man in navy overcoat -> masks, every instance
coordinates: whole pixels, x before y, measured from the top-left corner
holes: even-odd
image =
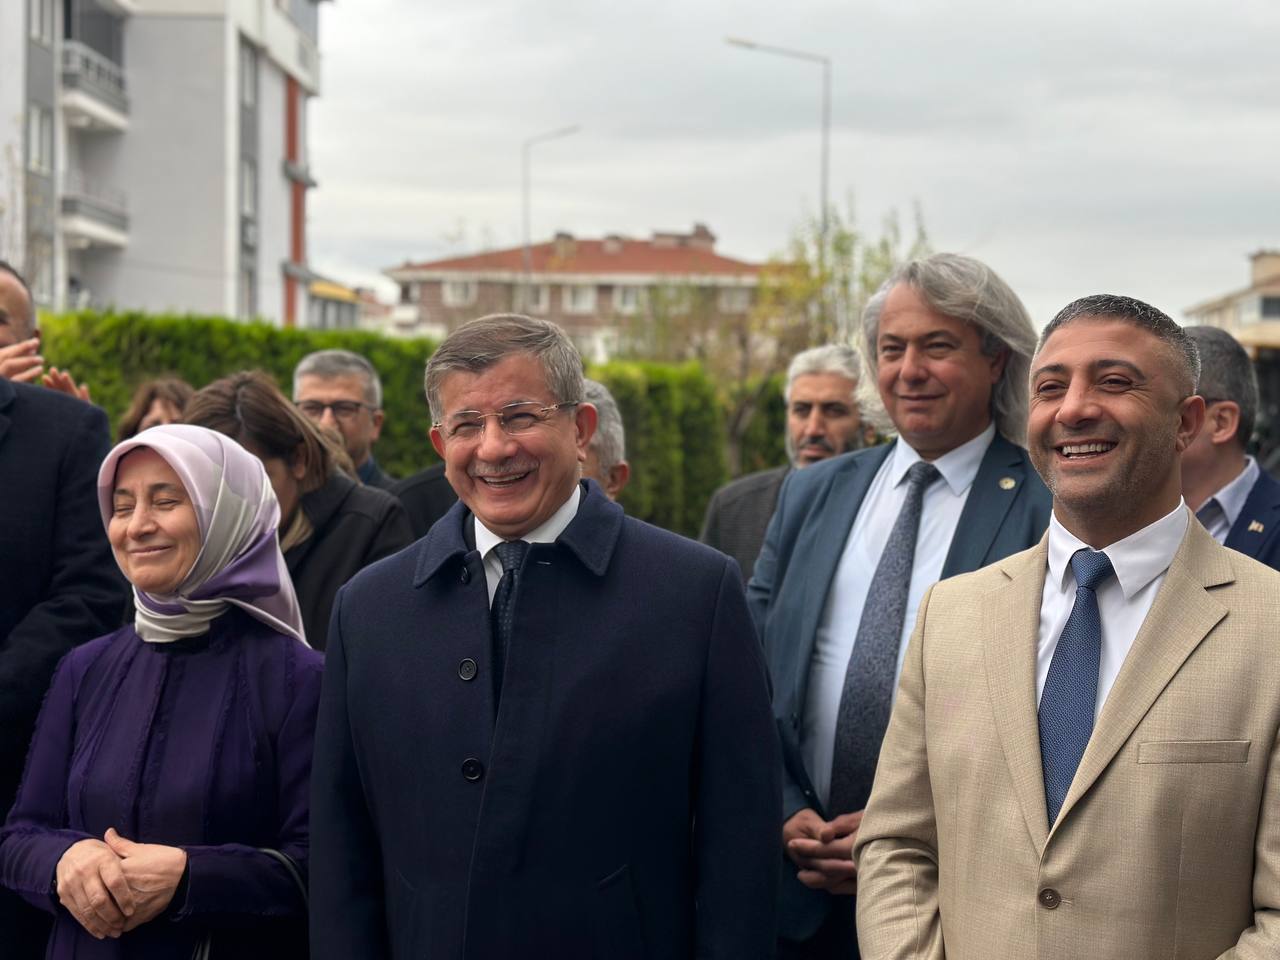
[[[597,418],[582,396],[581,360],[561,329],[545,321],[504,314],[463,325],[443,343],[426,368],[433,440],[461,501],[414,546],[363,571],[339,593],[331,625],[313,774],[311,906],[312,950],[318,960],[373,957],[491,960],[515,957],[748,960],[772,956],[780,807],[779,762],[763,660],[735,564],[716,551],[627,517],[578,471]]]

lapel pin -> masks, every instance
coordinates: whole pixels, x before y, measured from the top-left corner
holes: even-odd
[[[1016,481],[1014,478],[1006,476],[1001,478],[998,482],[999,488],[1006,491],[1014,489],[1016,485]]]
[[[1261,533],[1264,531],[1264,525],[1255,520],[1250,522],[1248,528],[1248,532]]]

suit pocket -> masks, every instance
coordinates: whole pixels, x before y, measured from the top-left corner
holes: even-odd
[[[596,956],[601,960],[643,960],[645,954],[639,913],[629,872],[629,866],[625,865],[597,882],[597,906],[595,926]]]
[[[1214,740],[1210,741],[1159,741],[1139,743],[1137,762],[1153,764],[1193,763],[1245,763],[1248,758],[1251,740]]]

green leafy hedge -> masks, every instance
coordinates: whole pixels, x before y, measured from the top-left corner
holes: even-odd
[[[46,317],[42,324],[46,362],[66,369],[91,387],[93,398],[116,424],[140,382],[167,374],[180,376],[197,388],[237,370],[256,368],[272,373],[288,396],[293,368],[304,355],[317,349],[346,348],[368,357],[383,378],[386,420],[376,451],[379,461],[392,475],[406,476],[438,460],[427,438],[429,418],[422,388],[422,369],[436,344],[427,340],[392,339],[364,331],[302,331],[212,317],[82,312]],[[622,499],[630,514],[687,535],[696,536],[711,492],[727,480],[725,448],[725,406],[716,385],[698,365],[614,362],[588,370],[615,395],[625,424],[632,479]],[[778,396],[758,412],[748,431],[742,459],[747,470],[781,463],[781,392]]]

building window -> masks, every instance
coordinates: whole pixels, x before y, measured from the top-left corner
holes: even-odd
[[[1280,319],[1280,296],[1263,296],[1261,299],[1261,318],[1271,320]]]
[[[727,287],[720,290],[718,298],[718,309],[721,314],[740,314],[745,313],[749,310],[751,302],[751,289],[746,287]]]
[[[689,314],[692,304],[692,289],[686,286],[673,286],[662,289],[660,301],[664,314],[674,316]]]
[[[240,271],[239,313],[240,319],[252,319],[257,313],[256,273],[252,265],[243,264]]]
[[[588,284],[575,284],[564,287],[562,295],[563,299],[563,308],[566,313],[585,314],[594,311],[596,304],[596,286]]]
[[[256,105],[258,96],[258,59],[256,50],[246,43],[242,42],[240,46],[240,101],[242,106],[252,108]]]
[[[257,213],[257,178],[256,163],[251,158],[241,158],[241,213],[247,217],[255,217]]]
[[[30,0],[29,9],[29,28],[31,38],[47,46],[52,46],[54,37],[55,0]]]
[[[419,293],[418,288],[418,284],[412,283],[403,283],[399,285],[400,291],[399,302],[403,304],[410,304],[417,301]]]
[[[53,117],[50,109],[30,104],[28,111],[28,169],[33,172],[48,175],[53,172]]]
[[[613,306],[616,313],[629,315],[634,314],[640,309],[641,305],[643,288],[635,285],[618,285],[613,288]]]
[[[528,287],[527,298],[527,308],[531,313],[544,314],[550,310],[550,286],[546,284],[535,284]]]
[[[450,307],[463,307],[472,305],[476,302],[478,284],[474,281],[455,281],[443,282],[442,296],[444,305]]]

